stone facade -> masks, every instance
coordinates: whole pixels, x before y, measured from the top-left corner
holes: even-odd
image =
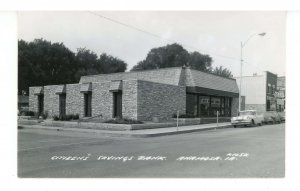
[[[219,95],[224,96],[232,97],[232,101],[231,110],[232,116],[236,116],[238,108],[238,97],[234,97],[237,92],[237,86],[235,80],[218,77],[210,74],[204,74],[204,72],[194,71],[188,68],[175,67],[177,68],[168,68],[157,70],[111,74],[107,74],[90,76],[83,76],[78,84],[67,84],[63,89],[63,93],[66,93],[66,114],[78,114],[80,118],[85,118],[85,93],[91,93],[91,116],[96,117],[101,115],[103,119],[111,119],[114,115],[114,92],[122,92],[122,98],[119,93],[116,100],[118,106],[121,100],[122,117],[143,121],[153,120],[157,118],[159,121],[170,120],[179,110],[181,114],[186,114],[186,97],[188,87],[203,87],[207,88],[208,86],[212,89],[221,90],[226,93],[224,87],[228,87],[230,95]],[[48,86],[44,86],[43,92],[44,96],[44,112],[47,112],[50,119],[54,115],[59,115],[59,96],[58,92],[60,85],[52,85]],[[36,92],[43,87],[30,87],[29,98],[29,109],[38,113],[38,97]],[[210,92],[201,92],[204,94],[210,95]],[[120,112],[120,107],[117,107],[117,112]],[[210,76],[208,81],[205,76]],[[205,78],[207,80],[200,80]],[[90,98],[86,100],[89,102]]]
[[[47,113],[50,118],[55,115],[59,115],[59,96],[60,95],[56,94],[56,91],[59,86],[57,85],[53,85],[49,86],[45,86],[44,89],[44,112]]]
[[[29,90],[29,110],[34,112],[38,112],[38,96],[33,93],[37,90],[36,89],[42,88],[40,86],[38,87],[30,87]]]
[[[111,119],[113,115],[113,92],[109,91],[111,82],[105,82],[103,83],[92,83],[92,92],[91,90],[92,98],[92,117],[98,116],[104,119]],[[123,80],[122,103],[122,116],[125,118],[137,119],[137,80]],[[80,93],[80,84],[68,84],[66,88],[67,99],[66,100],[66,114],[79,114],[80,118],[84,117],[84,93]]]
[[[110,85],[110,83],[108,82],[106,83],[92,83],[92,116],[97,116],[102,115],[102,118],[107,119],[108,119],[112,118],[113,106],[113,96],[112,92],[109,91]]]
[[[138,107],[137,103],[138,99],[138,80],[126,80],[124,81],[123,81],[122,100],[122,116],[125,118],[134,119],[138,119]]]
[[[67,115],[72,114],[80,114],[78,115],[82,118],[84,115],[84,106],[83,95],[84,94],[80,93],[80,84],[67,84],[66,87],[66,113]]]
[[[138,115],[137,120],[152,120],[153,117],[157,117],[161,120],[167,120],[171,118],[174,113],[175,115],[178,109],[181,114],[185,114],[186,110],[186,90],[184,86],[176,86],[164,84],[150,82],[144,81],[138,81],[137,104]]]
[[[166,84],[177,85],[179,84],[182,68],[180,67],[174,67],[172,68],[167,68],[150,70],[140,71],[125,72],[109,74],[94,75],[88,76],[82,76],[79,83],[83,83],[94,82],[94,83],[109,82],[115,80],[124,80],[122,81],[135,79],[138,80],[148,81]]]

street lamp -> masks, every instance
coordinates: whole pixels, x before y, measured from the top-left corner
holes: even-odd
[[[239,111],[241,111],[241,106],[242,98],[241,94],[242,86],[242,74],[243,58],[243,49],[248,42],[251,38],[258,35],[258,36],[262,36],[262,37],[266,35],[266,33],[264,32],[262,33],[255,33],[249,36],[249,37],[245,42],[241,42],[241,60],[240,75],[240,84],[239,99]]]

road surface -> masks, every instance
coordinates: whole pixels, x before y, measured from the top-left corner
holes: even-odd
[[[55,178],[64,177],[98,177],[109,178],[113,177],[124,178],[144,178],[177,177],[186,178],[190,177],[201,178],[240,178],[253,177],[257,178],[266,177],[285,177],[285,124],[278,124],[274,125],[266,125],[261,127],[239,128],[232,128],[156,137],[146,138],[110,137],[97,134],[33,129],[18,129],[18,177],[51,177]]]

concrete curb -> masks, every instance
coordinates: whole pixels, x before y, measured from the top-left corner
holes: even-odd
[[[172,135],[180,134],[189,133],[200,131],[205,131],[219,129],[230,128],[233,126],[231,125],[226,125],[200,128],[196,129],[191,129],[175,131],[164,132],[148,133],[134,133],[137,131],[122,131],[118,132],[116,131],[112,131],[92,129],[86,129],[72,128],[56,127],[32,125],[18,125],[26,129],[39,129],[43,130],[62,131],[69,131],[83,133],[95,133],[108,136],[119,137],[130,137],[141,138],[154,137]],[[138,131],[142,131],[144,130],[140,130]]]
[[[131,137],[138,137],[142,138],[151,137],[166,136],[171,135],[182,134],[196,132],[201,131],[205,131],[219,129],[223,129],[233,127],[230,125],[225,125],[227,126],[211,127],[197,129],[183,130],[179,131],[165,132],[160,133],[146,134],[131,134]]]

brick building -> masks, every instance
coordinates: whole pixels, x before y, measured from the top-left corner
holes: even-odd
[[[82,76],[78,84],[51,85],[36,87],[30,87],[29,98],[29,109],[38,113],[47,112],[50,118],[54,115],[79,114],[80,118],[102,115],[103,119],[109,119],[117,117],[129,118],[143,121],[152,120],[155,116],[159,119],[166,120],[170,119],[179,110],[180,114],[185,114],[196,117],[215,117],[218,110],[220,116],[229,117],[237,115],[238,105],[238,88],[235,79],[226,78],[191,69],[187,67],[174,67],[161,69],[96,75],[86,76]]]
[[[285,76],[282,76],[277,78],[277,90],[276,94],[277,106],[277,111],[285,111],[285,96],[286,98],[285,93]]]

